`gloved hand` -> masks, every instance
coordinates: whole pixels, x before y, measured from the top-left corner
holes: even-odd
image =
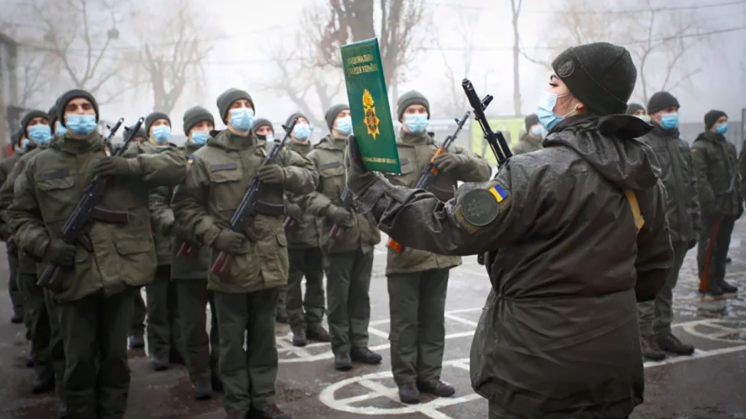
[[[160,221],[159,230],[160,228],[160,233],[166,236],[170,236],[175,221],[174,216],[172,211],[169,210],[164,212]]]
[[[108,175],[129,176],[134,174],[132,169],[128,161],[129,159],[113,156],[115,157],[106,157],[97,162],[93,169],[94,174],[98,174],[104,176]]]
[[[380,180],[373,172],[367,172],[363,164],[362,157],[360,153],[356,137],[353,135],[348,138],[347,146],[345,152],[345,161],[347,187],[356,195],[362,195],[371,185]]]
[[[329,217],[331,221],[335,224],[345,227],[351,226],[351,221],[352,215],[349,211],[342,207],[338,207],[329,213]]]
[[[303,218],[304,213],[301,207],[295,203],[289,202],[286,205],[286,211],[287,215],[296,220],[299,220]]]
[[[229,229],[224,229],[216,238],[213,243],[213,247],[217,249],[225,252],[231,254],[235,254],[240,252],[242,244],[246,238],[241,234],[237,233]]]
[[[278,165],[274,164],[266,164],[260,168],[257,173],[259,179],[262,183],[269,184],[283,184],[285,180],[285,174],[283,168]]]
[[[171,236],[175,237],[180,240],[190,242],[190,231],[182,225],[178,224],[174,224],[171,228],[170,233]]]
[[[433,162],[439,171],[450,172],[456,170],[466,161],[467,157],[460,155],[452,153],[443,153],[435,158]]]
[[[76,250],[76,246],[68,244],[62,240],[57,238],[54,238],[49,242],[45,257],[46,260],[60,266],[73,266]]]

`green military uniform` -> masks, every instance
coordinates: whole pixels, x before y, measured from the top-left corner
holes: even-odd
[[[243,241],[240,252],[233,255],[230,270],[224,278],[210,272],[207,287],[213,291],[220,330],[220,370],[225,392],[223,404],[228,413],[237,417],[252,408],[259,410],[274,405],[276,375],[278,362],[274,331],[277,299],[280,287],[286,285],[288,272],[287,243],[283,228],[284,213],[283,190],[298,194],[308,194],[316,188],[317,176],[310,162],[291,151],[284,150],[278,160],[285,181],[280,184],[262,184],[258,212],[253,221],[253,231],[257,238],[257,242]],[[253,131],[248,131],[248,136],[240,136],[227,129],[221,132],[213,132],[208,144],[193,154],[194,159],[189,165],[185,182],[178,188],[173,201],[177,224],[183,226],[203,247],[214,246],[217,238],[227,228],[234,213],[266,153]],[[217,99],[222,118],[226,118],[230,104],[240,99],[250,99],[247,93],[232,88]],[[217,257],[219,251],[212,249],[212,261]]]
[[[130,334],[130,348],[133,349],[145,346],[144,338],[145,326],[145,321],[147,313],[147,308],[140,289],[138,288],[134,293],[133,304],[133,313]],[[136,134],[132,141],[135,142],[139,140],[138,142],[147,141],[147,136],[143,128],[140,128]],[[128,134],[129,127],[125,127],[125,135]]]
[[[388,285],[391,326],[390,334],[392,366],[395,382],[400,386],[409,383],[421,382],[440,377],[445,340],[445,320],[444,315],[449,269],[462,264],[459,256],[446,256],[412,248],[404,247],[401,254],[389,248],[386,272]],[[419,133],[406,132],[402,129],[397,140],[397,145],[402,175],[386,175],[393,185],[413,188],[438,148],[426,131]],[[443,200],[449,200],[455,190],[457,181],[474,182],[487,181],[490,176],[490,166],[484,159],[476,157],[457,147],[452,147],[450,153],[459,159],[459,165],[451,170],[440,172],[431,190]]]
[[[525,119],[524,124],[526,132],[521,137],[517,145],[513,149],[513,154],[516,155],[522,154],[539,150],[543,148],[542,144],[543,140],[542,136],[532,132],[532,127],[539,125],[539,117],[535,114],[530,114]]]
[[[49,260],[53,246],[58,247],[62,228],[97,167],[116,167],[110,184],[100,203],[101,208],[128,212],[128,224],[118,225],[96,221],[91,224],[88,236],[93,248],[92,254],[79,245],[75,251],[73,268],[62,270],[59,279],[62,290],[54,296],[59,306],[66,365],[64,385],[69,417],[102,418],[121,418],[125,411],[129,383],[126,344],[132,310],[133,287],[143,285],[152,280],[156,268],[147,203],[147,192],[151,187],[176,184],[184,178],[184,163],[175,152],[166,152],[153,156],[139,156],[131,148],[121,160],[106,157],[101,136],[94,130],[84,139],[73,139],[69,133],[33,158],[19,178],[15,190],[15,199],[8,212],[12,225],[16,229],[20,246],[39,260]],[[88,99],[99,112],[95,100],[87,91],[73,90],[59,98],[61,116],[69,100],[81,97]]]
[[[700,293],[722,291],[726,270],[726,260],[732,232],[736,221],[743,213],[742,198],[739,189],[737,152],[734,145],[728,142],[723,135],[710,130],[719,116],[726,114],[720,111],[710,111],[706,116],[705,131],[698,136],[692,145],[692,155],[697,175],[697,186],[702,217],[702,230],[699,238],[698,253],[698,263],[700,282],[699,289]]]
[[[0,220],[0,239],[6,243],[9,270],[8,283],[8,290],[11,301],[13,312],[13,319],[24,319],[24,298],[23,294],[18,287],[17,278],[17,268],[18,264],[17,253],[19,251],[12,240],[12,230],[5,220]],[[0,164],[0,186],[4,185],[11,171],[15,166],[21,155],[17,151],[15,154],[4,159]]]
[[[443,254],[464,255],[491,251],[486,261],[492,288],[475,333],[470,362],[473,389],[489,400],[489,418],[511,419],[600,417],[625,419],[642,400],[644,381],[635,302],[654,299],[671,267],[673,257],[666,220],[664,186],[658,179],[659,170],[651,149],[634,139],[648,132],[651,126],[636,118],[622,115],[637,75],[628,51],[605,42],[568,48],[552,64],[575,98],[585,104],[589,113],[552,121],[544,150],[511,157],[491,182],[461,185],[454,199],[444,204],[430,192],[393,187],[364,169],[356,141],[350,141],[346,183],[379,223],[379,228],[404,245]],[[637,205],[624,193],[633,190]],[[634,218],[637,207],[643,218]]]
[[[335,354],[350,353],[351,349],[368,348],[368,326],[370,318],[369,288],[374,254],[373,249],[380,240],[380,234],[370,215],[364,213],[355,206],[350,224],[337,239],[328,237],[334,224],[328,217],[342,205],[341,196],[345,186],[345,170],[343,162],[345,145],[345,139],[328,135],[307,156],[319,172],[319,190],[309,197],[307,203],[307,211],[317,216],[317,224],[319,232],[319,244],[326,257],[327,296],[329,329],[332,349]]]
[[[287,311],[291,327],[305,330],[312,325],[321,325],[325,311],[325,300],[323,278],[323,256],[319,247],[319,235],[316,224],[316,216],[304,211],[302,218],[294,220],[294,228],[286,233],[290,266],[287,290]],[[302,156],[307,156],[313,148],[310,143],[291,142],[288,147],[295,152]],[[288,200],[305,210],[309,196],[293,196],[288,194]],[[303,295],[301,287],[301,280],[306,276],[305,297]]]

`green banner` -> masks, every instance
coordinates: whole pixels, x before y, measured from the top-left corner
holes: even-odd
[[[393,125],[378,42],[377,38],[342,46],[341,51],[348,98],[353,126],[353,131],[357,139],[366,170],[400,174],[401,172]]]

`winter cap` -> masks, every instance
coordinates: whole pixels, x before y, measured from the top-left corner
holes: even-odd
[[[333,126],[336,119],[340,112],[350,109],[348,105],[344,104],[336,104],[328,109],[325,114],[325,119],[327,123],[329,130],[331,130]]]
[[[627,108],[626,115],[632,115],[636,112],[641,110],[645,113],[645,108],[643,105],[636,103],[629,103]]]
[[[270,120],[263,118],[258,118],[260,119],[255,119],[255,120],[252,127],[252,131],[257,132],[255,131],[261,127],[268,126],[272,131],[274,135],[274,128],[272,123]]]
[[[28,138],[28,133],[27,126],[30,121],[34,118],[39,117],[45,118],[49,123],[49,118],[48,114],[43,111],[34,109],[25,114],[21,122],[21,126],[24,133]]]
[[[530,131],[530,128],[536,124],[540,122],[537,114],[529,114],[525,119],[525,127],[526,131]]]
[[[407,92],[400,96],[397,102],[397,112],[398,118],[400,121],[407,107],[413,104],[420,104],[424,105],[427,111],[429,120],[430,114],[430,109],[429,102],[426,97],[416,90],[412,90]]]
[[[190,131],[194,125],[200,122],[204,121],[208,121],[215,125],[214,118],[212,114],[206,109],[200,106],[196,106],[189,109],[184,113],[183,118],[183,126],[184,134],[188,136]]]
[[[217,104],[220,114],[221,120],[225,120],[231,105],[236,101],[240,99],[245,99],[249,101],[256,112],[256,109],[253,101],[250,95],[245,91],[239,89],[231,88],[221,94],[217,99]]]
[[[19,128],[18,130],[11,135],[11,144],[14,148],[19,143],[21,138],[23,135],[24,128]]]
[[[716,123],[719,118],[723,116],[727,117],[727,114],[725,112],[718,110],[711,110],[706,113],[704,117],[705,129],[707,130],[711,129],[714,124]]]
[[[678,107],[680,106],[678,100],[674,96],[667,92],[661,91],[663,92],[658,92],[652,95],[648,103],[648,113],[653,114],[661,110],[676,106]]]
[[[627,102],[635,86],[637,71],[629,53],[625,48],[605,42],[597,42],[568,48],[557,57],[552,63],[552,67],[558,76],[568,87],[571,93],[576,97],[587,107],[590,112],[600,115],[623,114],[627,108]]]
[[[85,98],[93,105],[97,123],[99,119],[99,106],[92,94],[87,91],[80,89],[73,89],[62,94],[58,99],[56,105],[57,105],[58,119],[64,127],[65,125],[64,115],[67,104],[75,98]]]
[[[55,123],[58,119],[58,110],[56,102],[48,111],[47,114],[49,116],[50,120],[49,119],[49,124],[53,132],[55,131],[55,126],[54,128]]]
[[[293,119],[297,117],[300,118],[302,117],[303,118],[307,119],[305,115],[299,112],[298,112],[291,114],[287,119],[284,126],[288,127],[291,124]]]
[[[169,116],[162,112],[153,112],[146,116],[145,121],[145,133],[149,136],[151,127],[157,120],[164,119],[168,121],[171,126],[171,121]]]
[[[143,138],[141,139],[145,140],[149,139],[141,125],[141,127],[138,130],[133,138],[133,142],[134,141],[138,138]],[[129,127],[124,127],[125,135],[129,135],[129,134],[132,130],[134,127],[134,125]]]

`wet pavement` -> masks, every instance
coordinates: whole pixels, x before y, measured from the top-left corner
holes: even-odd
[[[277,342],[281,365],[277,383],[277,403],[295,418],[374,418],[411,419],[486,418],[488,404],[471,390],[469,379],[469,350],[474,329],[490,287],[487,275],[474,257],[466,258],[462,266],[452,271],[448,292],[446,323],[446,347],[442,378],[458,388],[455,397],[440,399],[423,396],[423,403],[412,406],[400,404],[390,370],[388,336],[388,298],[384,273],[386,251],[382,243],[376,250],[371,296],[370,347],[385,356],[380,366],[355,365],[351,372],[334,371],[329,344],[311,343],[302,349],[290,345],[289,327],[277,325]],[[696,250],[688,252],[675,294],[675,335],[698,348],[693,357],[671,357],[660,363],[645,363],[646,381],[645,403],[637,408],[631,417],[635,419],[693,419],[746,418],[746,300],[743,296],[714,301],[703,301],[697,293]],[[126,418],[138,419],[161,418],[186,418],[215,419],[224,417],[219,396],[208,402],[196,402],[191,397],[191,387],[184,366],[174,366],[166,372],[154,372],[144,351],[131,351],[132,381]],[[27,347],[21,326],[9,324],[10,306],[4,280],[0,297],[0,418],[37,419],[53,418],[57,402],[52,394],[32,396],[30,390],[33,374],[24,364]],[[728,266],[728,281],[746,290],[746,240],[746,220],[737,224],[730,252],[734,262]],[[7,278],[7,265],[0,262],[0,278]]]

